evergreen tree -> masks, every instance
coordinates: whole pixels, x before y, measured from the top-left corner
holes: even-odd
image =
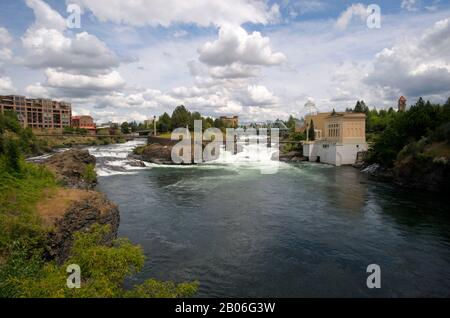
[[[294,130],[295,130],[296,121],[294,117],[291,115],[286,123],[286,125],[289,129]]]
[[[446,107],[450,107],[450,97],[449,97],[444,105]]]
[[[172,115],[172,127],[173,129],[180,128],[185,128],[190,125],[191,121],[191,113],[185,108],[186,107],[182,105],[177,107],[174,111]]]
[[[165,113],[159,117],[157,124],[157,128],[160,132],[165,133],[171,130],[172,130],[172,121],[170,115],[166,113]]]
[[[202,124],[203,126],[203,122],[201,114],[198,112],[194,112],[191,114],[190,127],[192,129],[194,128],[194,124],[196,120],[202,120]]]
[[[354,112],[357,113],[363,113],[364,111],[363,106],[360,101],[357,101],[356,105],[354,109]]]

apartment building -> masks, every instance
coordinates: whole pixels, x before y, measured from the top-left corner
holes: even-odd
[[[61,129],[71,125],[71,120],[72,108],[70,103],[53,101],[49,99],[29,99],[23,96],[9,95],[11,96],[0,96],[0,111],[2,112],[10,110],[16,112],[19,120],[24,127],[29,127],[35,129]]]

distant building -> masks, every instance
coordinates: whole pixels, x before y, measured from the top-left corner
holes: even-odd
[[[398,102],[398,111],[400,112],[404,112],[406,111],[406,107],[407,99],[403,96],[401,96]]]
[[[72,108],[70,103],[53,101],[49,99],[29,99],[23,96],[9,95],[11,96],[0,96],[0,111],[2,112],[9,110],[16,112],[19,120],[23,127],[29,127],[35,129],[61,129],[71,125],[71,120]]]
[[[315,130],[315,141],[306,141],[303,146],[303,153],[310,161],[331,164],[337,166],[355,164],[358,153],[363,151],[367,151],[368,147],[366,142],[365,125],[366,114],[362,113],[318,113],[314,115],[309,115],[305,117],[305,125],[304,130],[309,135],[309,130],[312,120]]]
[[[225,126],[230,127],[232,127],[237,128],[239,125],[239,117],[237,116],[230,117],[222,116],[221,118],[220,116],[220,120]]]
[[[90,116],[76,116],[72,117],[72,127],[75,128],[88,130],[91,134],[95,134],[96,132],[96,124],[94,123],[94,119]]]

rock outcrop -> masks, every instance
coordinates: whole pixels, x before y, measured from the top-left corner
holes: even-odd
[[[60,153],[54,155],[44,162],[44,165],[54,173],[59,183],[66,187],[81,189],[93,189],[97,182],[94,170],[96,161],[95,157],[89,154],[90,153],[86,150],[75,149]]]
[[[378,164],[373,164],[366,167],[366,168],[362,170],[362,173],[366,174],[370,177],[376,180],[381,181],[393,181],[393,174],[392,169],[385,168]]]
[[[284,153],[280,153],[279,156],[279,161],[283,162],[292,163],[301,162],[306,161],[306,159],[303,155],[302,152],[296,151],[290,151],[292,152]],[[275,160],[275,156],[274,157],[273,155],[272,160]]]
[[[424,158],[419,160],[410,156],[397,163],[394,168],[393,171],[394,182],[399,185],[410,188],[426,190],[436,192],[450,193],[450,163],[448,159],[444,157],[438,158]]]
[[[120,220],[120,215],[117,206],[110,202],[103,194],[87,189],[93,189],[96,184],[95,164],[97,160],[85,150],[72,150],[57,154],[47,160],[43,164],[50,169],[65,188],[51,189],[45,197],[37,206],[37,211],[48,230],[47,243],[47,257],[63,263],[69,255],[73,242],[73,237],[75,232],[88,230],[94,224],[109,225],[111,231],[109,236],[105,238],[105,244],[110,244],[117,236]]]
[[[172,165],[174,164],[171,157],[172,146],[168,145],[163,145],[154,143],[143,147],[139,148],[139,151],[129,156],[129,158],[152,163],[157,164],[168,165]]]
[[[72,189],[62,189],[38,204],[38,211],[46,226],[49,230],[47,238],[47,255],[49,259],[54,259],[61,263],[69,256],[73,241],[73,236],[75,232],[88,230],[94,224],[109,225],[111,231],[108,237],[105,238],[105,245],[110,244],[117,236],[120,220],[120,214],[117,206],[113,204],[102,194],[98,192]]]

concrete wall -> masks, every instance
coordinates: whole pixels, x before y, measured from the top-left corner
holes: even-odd
[[[351,165],[355,164],[357,157],[358,152],[367,151],[368,147],[366,143],[356,144],[341,144],[326,142],[322,142],[318,142],[310,143],[305,143],[303,147],[304,156],[308,158],[310,162],[316,162],[319,158],[321,163],[331,164],[336,166],[347,165]]]

